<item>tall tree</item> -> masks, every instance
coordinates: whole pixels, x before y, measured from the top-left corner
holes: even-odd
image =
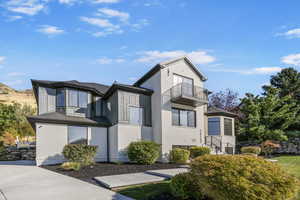
[[[241,111],[243,114],[241,121],[241,131],[240,139],[249,140],[256,140],[260,142],[267,140],[278,140],[278,141],[287,139],[285,132],[292,124],[296,123],[299,119],[298,114],[300,110],[300,106],[294,101],[292,101],[291,95],[287,95],[283,97],[280,97],[280,90],[276,88],[268,87],[270,88],[265,88],[265,92],[264,96],[256,96],[248,93],[244,99],[243,97],[240,107]]]
[[[219,108],[232,112],[236,111],[237,106],[238,108],[239,101],[238,97],[238,93],[231,90],[229,89],[224,90],[226,91],[220,91],[211,95],[209,98],[209,106],[213,106]]]

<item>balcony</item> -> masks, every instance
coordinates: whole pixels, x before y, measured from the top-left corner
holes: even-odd
[[[201,87],[192,85],[193,84],[185,83],[179,83],[171,88],[171,101],[175,103],[187,105],[197,107],[208,103],[208,90]]]

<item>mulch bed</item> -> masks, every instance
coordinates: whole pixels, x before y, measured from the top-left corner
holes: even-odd
[[[149,170],[166,169],[168,169],[177,168],[181,166],[178,164],[160,163],[156,163],[151,165],[141,165],[129,163],[116,164],[112,163],[95,163],[94,165],[86,167],[84,167],[78,171],[70,171],[60,168],[60,165],[55,165],[43,166],[41,167],[58,173],[76,178],[90,183],[97,184],[93,179],[94,177],[98,176],[119,175],[117,174],[135,173],[144,172]]]

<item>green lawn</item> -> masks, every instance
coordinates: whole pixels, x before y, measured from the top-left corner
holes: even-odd
[[[164,182],[149,184],[142,185],[129,187],[119,190],[117,192],[126,196],[139,200],[145,200],[152,196],[154,196],[158,194],[164,193],[169,191],[169,185],[170,181],[164,181]]]
[[[300,156],[282,156],[278,157],[273,158],[277,160],[278,160],[278,164],[282,166],[287,172],[294,175],[300,179]]]
[[[169,191],[169,185],[170,181],[165,181],[165,182],[135,186],[130,187],[119,190],[118,192],[126,196],[131,197],[138,200],[145,200],[149,197],[154,196],[157,194],[164,193]],[[294,175],[298,178],[300,179],[300,156],[278,156],[280,157],[271,158],[278,160],[278,164],[282,166],[287,172]],[[293,200],[300,200],[300,192],[299,190],[298,197]]]

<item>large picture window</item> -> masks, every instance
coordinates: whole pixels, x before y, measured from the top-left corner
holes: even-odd
[[[83,91],[74,90],[72,89],[73,90],[68,90],[68,101],[69,105],[68,106],[72,107],[87,108],[88,100],[88,93]]]
[[[143,124],[143,108],[130,106],[129,109],[129,122],[130,124],[141,125]]]
[[[192,127],[196,127],[196,113],[195,111],[179,109],[176,108],[172,108],[172,125],[179,126]]]
[[[95,105],[94,103],[95,107],[95,116],[101,116],[102,114],[102,104],[101,97],[95,97]]]
[[[182,90],[181,93],[188,96],[193,96],[193,79],[178,75],[174,74],[173,77],[173,86],[177,86]]]
[[[233,135],[232,130],[232,124],[233,120],[229,118],[224,118],[224,135],[232,136]]]
[[[87,144],[87,127],[75,126],[68,126],[68,143],[71,144]]]
[[[220,135],[220,118],[218,117],[214,117],[212,118],[208,118],[208,135]]]

